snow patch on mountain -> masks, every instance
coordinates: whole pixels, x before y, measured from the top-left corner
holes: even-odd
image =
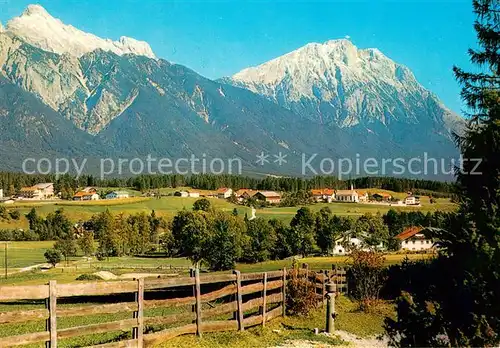
[[[29,5],[22,15],[12,19],[7,23],[6,30],[18,36],[30,44],[46,51],[53,52],[59,54],[68,54],[79,57],[89,52],[99,49],[106,51],[110,51],[118,55],[132,54],[154,58],[156,57],[148,43],[127,37],[122,37],[117,41],[113,41],[109,39],[103,39],[95,35],[84,32],[70,25],[66,25],[60,20],[53,17],[40,5]]]

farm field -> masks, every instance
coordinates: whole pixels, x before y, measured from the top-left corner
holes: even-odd
[[[108,201],[75,202],[71,201],[39,202],[25,202],[7,206],[8,210],[18,210],[24,215],[28,213],[31,208],[35,207],[40,215],[44,216],[58,209],[64,209],[66,215],[74,221],[89,219],[92,215],[109,209],[114,214],[123,213],[127,215],[143,212],[149,213],[154,209],[158,216],[169,218],[174,216],[181,209],[191,209],[197,198],[166,197],[158,198],[132,197],[128,199]],[[399,207],[377,204],[335,203],[319,203],[308,206],[314,211],[318,211],[324,207],[330,208],[334,214],[348,216],[358,216],[368,213],[374,214],[378,213],[383,214],[392,209],[404,211],[420,211],[424,212],[445,211],[454,211],[457,206],[448,199],[436,199],[436,204],[430,204],[429,197],[421,197],[422,207]],[[257,216],[269,219],[277,218],[288,224],[300,207],[271,207],[257,210]],[[220,199],[209,199],[215,208],[225,211],[232,211],[235,207],[241,215],[251,214],[251,208],[244,206],[236,205]],[[0,221],[0,228],[29,228],[26,220],[23,216],[20,220]],[[406,194],[380,190],[366,190],[370,192],[388,192],[399,198]],[[190,188],[179,188],[175,189],[161,189],[167,193],[171,193],[176,190]]]
[[[54,242],[50,241],[37,241],[35,242],[7,242],[8,269],[11,270],[27,267],[46,262],[44,256],[45,251],[53,246]],[[3,271],[5,267],[5,242],[0,242],[0,265],[3,276]]]

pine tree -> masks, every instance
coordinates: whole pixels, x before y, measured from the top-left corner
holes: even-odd
[[[500,6],[499,0],[473,0],[473,6],[477,19],[474,26],[481,48],[469,51],[470,59],[480,69],[472,73],[454,67],[455,75],[463,87],[462,96],[469,109],[470,123],[464,134],[456,136],[457,143],[466,161],[457,170],[457,182],[459,186],[460,210],[456,218],[443,230],[435,230],[442,247],[439,257],[425,270],[427,284],[401,298],[398,307],[398,321],[386,320],[389,335],[401,346],[428,346],[445,344],[452,346],[497,346],[500,341],[500,238]],[[443,342],[435,341],[439,336],[446,338]]]
[[[478,66],[480,72],[470,73],[457,68],[454,69],[458,81],[463,85],[462,96],[470,110],[471,123],[464,135],[456,137],[464,158],[469,160],[464,163],[463,170],[457,172],[457,181],[460,189],[461,209],[459,218],[461,222],[449,229],[451,233],[442,235],[447,261],[453,266],[452,281],[457,308],[450,312],[450,336],[454,340],[453,345],[470,345],[474,346],[497,345],[500,339],[500,304],[498,300],[500,296],[500,133],[500,2],[496,0],[474,0],[473,4],[477,19],[474,25],[481,49],[469,50],[470,60]],[[477,161],[481,161],[476,169]]]

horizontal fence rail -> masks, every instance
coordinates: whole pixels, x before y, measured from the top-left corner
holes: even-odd
[[[0,337],[0,347],[7,347],[39,344],[54,348],[60,341],[82,336],[116,332],[120,334],[110,342],[100,342],[96,347],[151,347],[181,335],[196,334],[200,336],[204,333],[223,331],[242,331],[249,327],[260,325],[265,326],[266,322],[285,315],[287,282],[290,272],[285,269],[278,271],[242,274],[238,271],[228,274],[202,275],[197,268],[188,277],[143,279],[124,281],[107,281],[61,284],[51,281],[46,285],[24,286],[0,286],[0,303],[13,304],[19,309],[28,301],[45,301],[45,308],[0,312],[0,333],[3,325],[21,324],[31,322],[45,322],[45,331],[21,334],[16,336]],[[331,272],[312,272],[304,265],[297,274],[310,280],[319,300],[324,299],[326,283],[332,280]],[[76,324],[70,327],[63,321],[69,317],[74,322],[80,320],[82,325]],[[99,316],[118,316],[116,320],[105,321]]]

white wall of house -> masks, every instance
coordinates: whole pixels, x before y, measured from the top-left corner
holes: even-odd
[[[349,240],[341,239],[336,241],[333,250],[333,255],[345,255],[351,252],[348,247],[348,246],[352,248],[357,248],[361,247],[362,243],[361,239],[355,238],[349,238]]]
[[[431,249],[433,246],[433,241],[429,239],[411,238],[401,242],[401,248],[402,250],[415,251],[421,251]]]
[[[121,192],[113,192],[109,193],[106,195],[106,199],[118,199],[129,198],[129,194],[127,192],[123,192],[119,191]]]
[[[227,189],[224,193],[220,193],[218,194],[218,198],[223,199],[227,199],[231,197],[233,193],[233,190],[231,188]]]
[[[346,202],[359,202],[359,196],[357,193],[353,193],[351,194],[338,194],[336,195],[336,199],[337,201]]]
[[[416,205],[420,203],[416,198],[417,197],[410,196],[405,199],[405,204],[408,205]]]

